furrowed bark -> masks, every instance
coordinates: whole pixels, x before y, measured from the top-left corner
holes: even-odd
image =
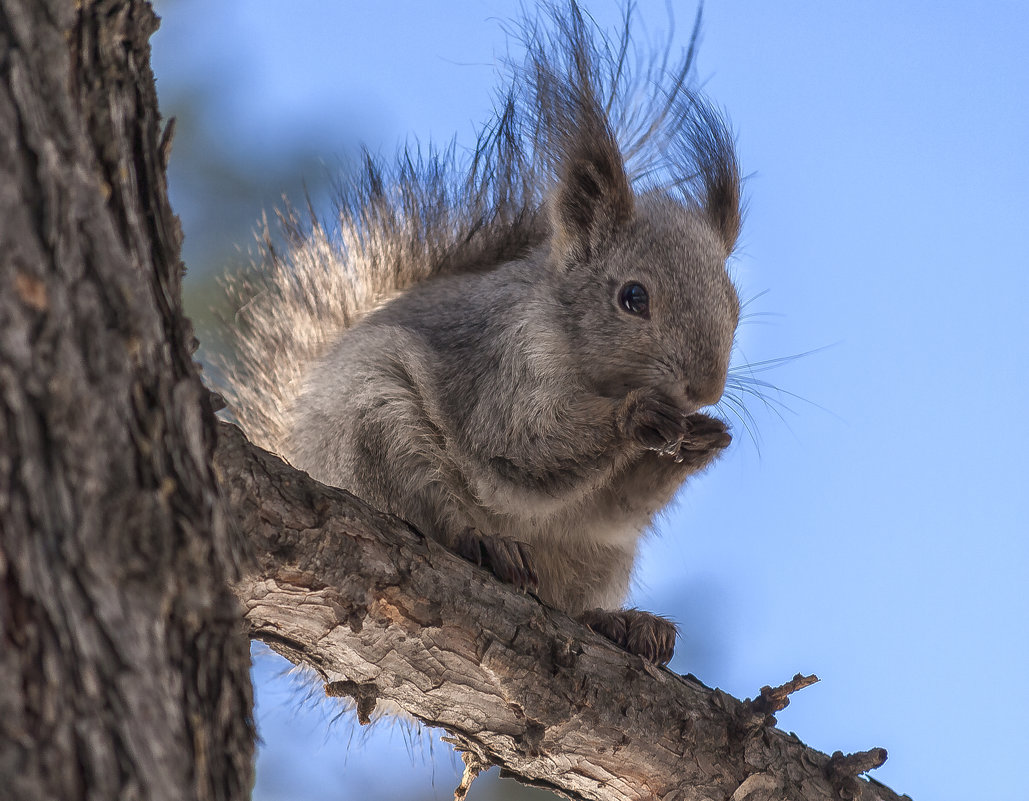
[[[124,0],[0,0],[0,797],[15,799],[246,799],[250,793],[253,736],[247,643],[227,581],[236,575],[235,560],[211,467],[215,419],[186,345],[193,336],[180,302],[179,228],[169,206],[148,40],[157,23],[149,4]]]
[[[644,663],[534,598],[514,590],[395,519],[378,512],[344,491],[324,486],[249,443],[236,427],[223,423],[215,461],[236,526],[247,534],[253,556],[236,587],[252,635],[292,661],[312,666],[324,681],[329,694],[353,697],[364,720],[378,698],[394,703],[429,725],[442,727],[482,764],[499,764],[508,776],[582,799],[801,799],[808,801],[845,797],[891,801],[900,797],[875,781],[847,781],[833,772],[842,762],[807,747],[794,736],[775,729],[765,703],[746,704],[696,681]]]

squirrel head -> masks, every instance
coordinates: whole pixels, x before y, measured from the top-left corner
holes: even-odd
[[[651,388],[661,391],[686,413],[717,402],[723,393],[740,307],[737,293],[725,268],[734,247],[740,226],[739,173],[729,133],[715,114],[698,97],[690,96],[678,119],[671,166],[687,177],[677,183],[678,197],[659,187],[638,195],[634,192],[614,135],[601,109],[589,93],[574,95],[574,109],[565,108],[563,119],[573,121],[560,130],[553,153],[557,181],[548,200],[551,233],[548,271],[550,292],[573,353],[582,360],[583,375],[602,393],[617,396],[636,389]]]

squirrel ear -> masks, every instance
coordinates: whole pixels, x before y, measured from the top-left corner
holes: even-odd
[[[733,162],[731,167],[711,170],[705,177],[705,194],[703,206],[708,218],[723,242],[728,257],[734,251],[741,227],[740,188],[738,170]]]
[[[617,144],[607,125],[601,122],[599,130],[579,131],[575,142],[562,153],[558,166],[559,181],[551,197],[550,213],[556,252],[574,260],[589,259],[596,246],[632,217],[634,198]]]
[[[689,95],[685,99],[679,119],[679,145],[684,165],[680,170],[684,175],[693,170],[698,186],[695,197],[724,245],[727,257],[734,251],[741,225],[741,177],[731,131],[718,112],[699,96]]]

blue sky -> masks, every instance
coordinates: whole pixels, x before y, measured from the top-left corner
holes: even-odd
[[[1018,2],[724,2],[707,3],[697,75],[732,120],[747,181],[748,212],[734,273],[756,314],[740,331],[739,365],[816,351],[758,375],[774,384],[768,407],[751,401],[756,443],[739,426],[731,454],[687,490],[643,550],[633,601],[679,620],[684,634],[671,667],[743,697],[807,671],[823,678],[779,716],[780,725],[824,751],[887,747],[891,758],[875,776],[916,801],[1016,797],[1001,766],[1023,764],[1029,744],[1029,643],[1026,377],[1029,373],[1029,247],[1029,4]],[[407,136],[469,144],[491,107],[498,60],[508,50],[503,22],[519,12],[516,2],[362,3],[164,0],[162,30],[154,37],[154,65],[163,102],[201,89],[205,100],[190,120],[239,163],[272,164],[286,150],[318,154],[328,166],[347,160],[358,141],[387,154]],[[259,722],[264,740],[257,799],[412,798],[416,787],[449,798],[457,769],[438,742],[430,760],[409,756],[403,732],[353,733],[326,703],[298,705],[277,661],[258,658]],[[172,194],[188,239],[199,224],[172,155]],[[666,35],[666,3],[638,2],[638,17],[654,39]],[[696,6],[676,3],[676,39],[685,45]],[[585,3],[603,26],[617,24],[616,5]],[[386,781],[369,770],[400,759]]]

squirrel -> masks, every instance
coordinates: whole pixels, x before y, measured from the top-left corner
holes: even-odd
[[[677,70],[637,57],[627,25],[618,41],[608,40],[574,3],[553,13],[553,28],[529,30],[528,53],[471,156],[463,162],[453,147],[442,152],[404,151],[392,169],[366,153],[361,177],[342,191],[336,233],[290,209],[281,214],[291,244],[282,250],[268,242],[265,259],[234,285],[241,307],[229,396],[236,417],[252,439],[324,483],[344,488],[587,625],[644,659],[663,665],[672,657],[676,628],[668,619],[624,606],[639,540],[688,477],[706,468],[732,441],[726,423],[701,411],[721,399],[741,307],[727,268],[741,225],[740,172],[730,129],[706,99],[687,85],[700,17],[689,50]]]

